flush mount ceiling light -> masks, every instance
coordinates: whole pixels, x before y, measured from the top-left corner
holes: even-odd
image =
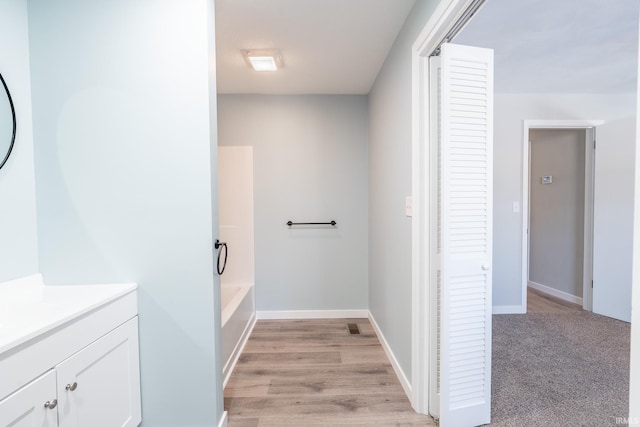
[[[249,65],[256,71],[275,71],[283,67],[283,61],[279,50],[275,49],[261,49],[257,50],[242,50],[242,54]]]

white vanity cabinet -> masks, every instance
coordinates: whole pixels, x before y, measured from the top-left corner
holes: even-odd
[[[134,318],[60,364],[56,366],[58,411],[59,427],[136,427],[141,421],[139,396],[140,396],[137,318]]]
[[[137,427],[141,422],[137,302],[135,285],[95,285],[93,286],[38,287],[18,289],[29,296],[18,300],[0,307],[0,324],[0,427]],[[15,297],[0,283],[0,302]],[[11,307],[17,307],[14,317],[6,316]],[[35,303],[26,302],[31,297]]]
[[[57,400],[55,399],[56,387],[56,379],[55,372],[50,371],[22,388],[8,397],[0,401],[0,424],[4,427],[53,427],[58,425],[57,412]],[[44,403],[48,403],[46,407]]]

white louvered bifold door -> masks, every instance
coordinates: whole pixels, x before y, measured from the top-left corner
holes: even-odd
[[[444,44],[441,51],[441,109],[440,120],[441,226],[440,359],[440,419],[442,427],[466,427],[490,423],[491,395],[491,325],[492,299],[491,295],[492,235],[493,56],[493,50],[450,44]]]
[[[430,139],[429,155],[430,161],[429,215],[430,237],[430,273],[429,277],[430,325],[429,362],[429,374],[431,379],[429,383],[429,414],[438,419],[440,418],[440,322],[441,314],[440,310],[441,276],[441,176],[440,167],[441,163],[440,150],[441,141],[440,126],[441,104],[441,61],[439,56],[431,56],[429,60],[429,76],[430,92],[429,107],[430,115],[429,119]]]

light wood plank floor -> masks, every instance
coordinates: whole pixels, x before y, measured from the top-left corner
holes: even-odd
[[[414,412],[383,350],[368,319],[323,319],[317,320],[258,321],[225,390],[225,407],[229,416],[229,427],[294,426],[298,427],[315,426],[435,426],[431,418]],[[346,323],[358,323],[361,335],[349,335]]]
[[[582,311],[582,307],[580,305],[568,302],[533,289],[529,287],[527,293],[527,313],[573,313]]]

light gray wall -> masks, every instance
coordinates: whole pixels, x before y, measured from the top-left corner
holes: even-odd
[[[584,217],[585,189],[585,155],[586,133],[585,129],[532,129],[530,133],[530,175],[529,280],[542,285],[579,297],[583,295]],[[542,183],[542,176],[552,176],[552,182],[547,184]]]
[[[294,96],[219,95],[219,145],[254,146],[255,268],[257,310],[311,310],[366,309],[368,305],[367,251],[368,247],[367,176],[367,96],[321,95]],[[307,222],[337,221],[337,227],[289,228],[285,224],[288,220]]]
[[[213,272],[213,230],[217,231],[216,156],[209,148],[215,145],[215,96],[215,79],[208,72],[213,59],[213,0],[119,0],[91,2],[80,0],[29,0],[29,14],[40,263],[46,281],[54,284],[135,281],[139,283],[140,345],[144,426],[217,426],[222,414],[222,401],[219,334],[220,323],[218,282]]]
[[[10,158],[0,172],[0,237],[0,282],[38,272],[38,263],[36,221],[36,207],[33,148],[31,89],[29,66],[29,48],[27,6],[27,0],[4,0],[0,4],[0,70],[10,90],[16,111],[17,129],[15,145]],[[10,136],[10,130],[0,132],[3,138]],[[0,88],[0,96],[4,96],[4,88]],[[5,151],[0,156],[4,157]]]
[[[411,172],[411,121],[412,91],[411,46],[435,9],[437,2],[417,1],[386,60],[369,95],[369,219],[369,244],[370,310],[386,339],[407,378],[411,379],[411,219],[405,216],[405,197],[412,193]]]
[[[522,203],[522,180],[523,120],[606,120],[605,124],[597,129],[598,147],[596,152],[595,213],[594,244],[616,259],[616,268],[610,261],[605,262],[594,252],[594,281],[598,270],[601,278],[607,277],[623,286],[630,283],[631,265],[631,248],[633,205],[634,148],[635,94],[618,94],[614,95],[598,94],[573,95],[559,94],[495,94],[494,145],[494,224],[500,224],[494,231],[493,306],[507,309],[520,307],[522,294],[522,213],[513,213],[512,206],[514,201]],[[612,233],[604,232],[612,227],[621,232]],[[615,204],[615,210],[609,209],[610,203]],[[597,269],[598,261],[603,268]]]

